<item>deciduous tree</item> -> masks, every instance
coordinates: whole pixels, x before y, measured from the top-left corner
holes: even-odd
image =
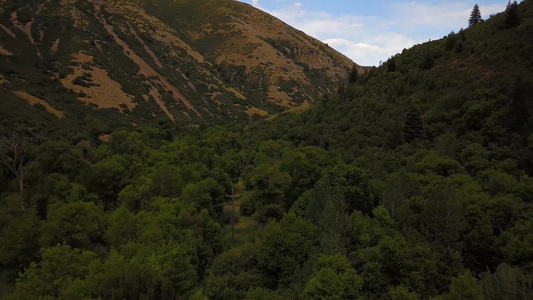
[[[363,279],[357,275],[355,271],[346,257],[341,255],[334,255],[332,256],[321,256],[315,264],[313,275],[307,283],[302,294],[304,299],[358,299],[363,283]]]
[[[40,135],[27,125],[20,123],[15,123],[8,126],[1,126],[0,129],[4,134],[0,138],[0,163],[7,167],[17,178],[19,185],[19,190],[22,194],[24,190],[24,175],[27,168],[32,159],[32,151],[40,139]]]

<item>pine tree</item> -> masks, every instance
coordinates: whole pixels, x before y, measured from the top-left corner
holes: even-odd
[[[507,5],[506,14],[505,24],[505,28],[513,28],[518,26],[522,23],[520,18],[518,5],[517,1],[511,2],[510,0]]]
[[[351,71],[349,79],[349,83],[355,83],[358,79],[359,74],[357,68],[356,64],[354,64]]]
[[[482,19],[479,7],[476,3],[470,15],[469,23],[469,27],[477,24],[478,23],[483,22],[483,19]]]

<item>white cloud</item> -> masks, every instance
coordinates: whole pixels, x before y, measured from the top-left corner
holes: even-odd
[[[485,19],[489,18],[489,17],[491,14],[495,14],[503,11],[505,8],[507,2],[504,3],[506,4],[499,4],[485,5],[481,5],[480,8],[482,15]]]
[[[428,26],[434,28],[448,28],[451,26],[459,26],[456,30],[467,26],[468,18],[473,7],[469,4],[464,2],[450,2],[436,5],[432,4],[411,1],[413,2],[392,3],[394,14],[393,19],[396,24],[405,28],[413,30],[424,26]],[[490,5],[479,6],[484,18],[488,18],[490,14],[493,14],[501,11],[505,8],[505,4],[494,4]]]
[[[344,39],[340,38],[334,39],[327,39],[323,41],[333,47],[345,48],[348,52],[354,55],[366,55],[374,53],[383,53],[384,49],[378,46],[365,43],[358,43]]]
[[[383,60],[400,51],[413,45],[416,41],[408,38],[404,35],[393,31],[389,31],[387,21],[381,18],[375,17],[364,17],[347,15],[337,16],[323,12],[306,10],[302,4],[298,2],[286,6],[280,10],[267,10],[267,12],[280,19],[292,26],[312,36],[321,40],[342,53],[349,57],[356,62],[363,65],[377,65],[380,60]]]
[[[288,6],[281,10],[266,10],[267,12],[280,19],[292,26],[314,37],[319,38],[332,35],[341,35],[350,33],[355,29],[363,28],[365,25],[359,17],[349,16],[335,16],[324,12],[308,11],[304,9],[302,3],[298,2]]]
[[[413,1],[409,2],[391,2],[388,6],[388,11],[383,11],[381,16],[363,16],[346,14],[342,15],[323,12],[308,9],[304,1],[299,2],[282,0],[275,0],[276,2],[283,1],[287,2],[282,9],[270,10],[260,7],[258,0],[252,0],[252,4],[304,32],[327,43],[356,62],[363,65],[375,65],[393,55],[416,44],[441,37],[452,31],[458,31],[461,27],[466,27],[472,4],[461,0],[437,4]],[[484,18],[501,11],[505,8],[505,3],[489,5],[481,5],[480,9]]]
[[[370,38],[369,37],[368,42],[356,42],[341,38],[337,38],[327,39],[323,41],[332,47],[351,58],[358,63],[364,65],[376,65],[381,61],[385,60],[389,57],[405,49],[410,47],[416,43],[415,41],[400,34],[392,33],[386,33]]]

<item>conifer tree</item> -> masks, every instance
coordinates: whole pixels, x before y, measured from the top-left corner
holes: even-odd
[[[505,28],[513,28],[519,26],[521,23],[517,1],[513,1],[513,2],[509,1],[507,5],[506,11]]]
[[[477,24],[478,23],[483,22],[483,19],[482,19],[479,7],[476,3],[470,15],[469,22],[469,27]]]

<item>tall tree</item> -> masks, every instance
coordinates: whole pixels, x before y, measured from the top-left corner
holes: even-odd
[[[360,295],[363,284],[363,278],[357,275],[356,272],[350,264],[349,260],[344,256],[338,254],[331,256],[320,256],[314,266],[313,274],[307,283],[301,296],[305,299],[357,299]]]
[[[513,1],[513,2],[509,1],[507,5],[506,11],[505,28],[513,28],[518,26],[522,23],[520,18],[518,5],[517,1]]]
[[[469,22],[469,27],[477,24],[478,23],[483,22],[483,19],[482,19],[479,7],[476,3],[470,15]]]
[[[24,175],[27,167],[32,160],[31,153],[39,140],[39,135],[26,125],[19,123],[15,123],[8,126],[1,126],[0,130],[5,133],[0,136],[0,163],[6,166],[15,176],[18,181],[20,194],[24,189]]]

